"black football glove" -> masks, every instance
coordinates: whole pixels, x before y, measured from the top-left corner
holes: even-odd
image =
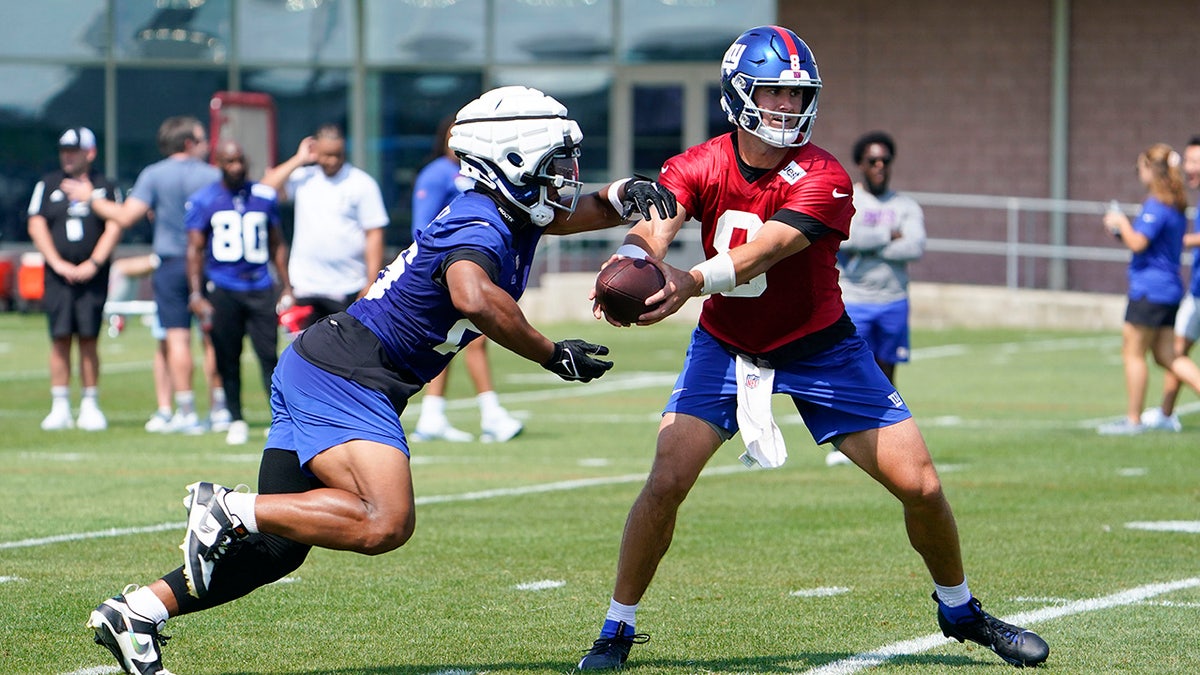
[[[613,362],[600,360],[594,357],[606,355],[610,352],[607,347],[590,343],[579,339],[570,339],[555,342],[553,356],[542,366],[565,380],[588,382],[601,376],[613,366]]]
[[[635,176],[625,184],[625,194],[622,203],[624,210],[622,216],[627,220],[636,212],[640,214],[643,219],[649,220],[653,215],[650,209],[652,204],[657,210],[660,218],[665,219],[673,218],[677,212],[677,202],[674,194],[659,183],[647,177],[635,174]]]

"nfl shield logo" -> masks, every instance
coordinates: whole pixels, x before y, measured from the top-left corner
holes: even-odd
[[[760,376],[756,374],[748,374],[746,377],[746,387],[749,389],[755,389],[758,385],[760,381]]]

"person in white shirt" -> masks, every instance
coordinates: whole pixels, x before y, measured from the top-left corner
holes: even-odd
[[[294,205],[294,227],[288,273],[292,283],[294,298],[281,297],[281,306],[313,307],[304,322],[309,325],[324,316],[344,310],[372,284],[383,265],[384,229],[390,222],[378,183],[366,172],[346,162],[344,135],[336,125],[326,124],[318,128],[314,135],[303,140],[294,156],[267,172],[261,182],[275,188],[283,199],[290,199]]]

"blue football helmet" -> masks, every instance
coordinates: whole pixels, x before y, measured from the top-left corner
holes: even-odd
[[[777,26],[762,26],[745,31],[726,51],[721,66],[722,107],[731,123],[757,136],[774,147],[800,147],[810,140],[817,111],[818,96],[822,85],[814,56],[806,44],[793,31]],[[802,89],[800,112],[784,113],[760,108],[753,100],[755,87],[793,87]]]

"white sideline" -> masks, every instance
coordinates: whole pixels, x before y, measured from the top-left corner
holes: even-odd
[[[645,481],[647,473],[618,476],[562,481],[511,488],[503,488],[448,495],[434,495],[416,498],[414,502],[418,505],[485,500],[498,497],[513,496],[571,490],[588,487]],[[114,528],[90,532],[64,534],[9,542],[0,542],[0,550],[32,547],[69,542],[182,529],[186,527],[186,522],[174,522],[140,527]],[[700,476],[712,476],[751,471],[739,464],[706,468]]]
[[[1200,576],[1176,581],[1145,585],[1098,598],[1087,599],[1016,614],[1001,619],[1007,622],[1025,626],[1067,616],[1132,604],[1163,594],[1178,590],[1200,586]],[[804,671],[802,675],[846,675],[879,665],[895,657],[914,655],[945,644],[950,641],[939,632],[922,637],[882,646],[872,651],[859,654]]]

